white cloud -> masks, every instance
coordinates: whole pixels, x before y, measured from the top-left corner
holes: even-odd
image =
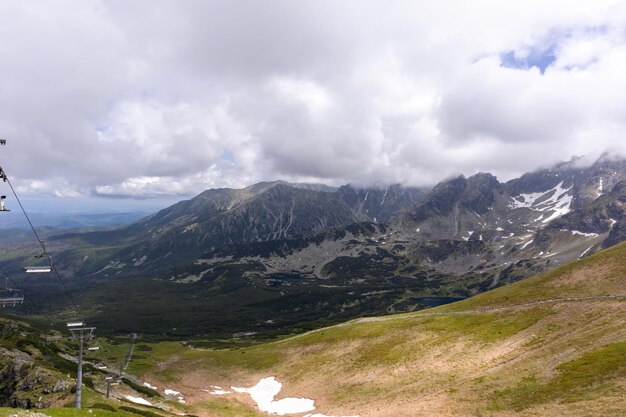
[[[453,174],[491,171],[503,179],[583,153],[596,153],[606,149],[626,154],[626,106],[624,69],[626,65],[626,4],[622,1],[421,1],[268,1],[129,1],[67,0],[55,3],[14,1],[0,3],[0,135],[10,140],[0,151],[0,163],[24,192],[64,196],[87,194],[126,196],[190,195],[211,187],[247,185],[255,181],[279,178],[296,181],[430,184]],[[506,53],[520,65],[502,65]],[[536,65],[549,64],[542,73]]]

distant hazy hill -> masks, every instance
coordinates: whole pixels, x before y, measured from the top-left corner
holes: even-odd
[[[36,227],[60,228],[86,228],[101,227],[115,225],[125,225],[135,222],[149,214],[145,212],[123,212],[121,213],[31,213],[29,215],[31,220]],[[29,226],[22,212],[15,209],[12,212],[3,213],[0,217],[0,229],[28,229]]]

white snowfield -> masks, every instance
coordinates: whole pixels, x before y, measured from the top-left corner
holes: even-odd
[[[598,237],[598,234],[596,233],[588,233],[582,232],[575,230],[571,230],[570,232],[575,235],[580,235],[586,237]],[[560,230],[563,231],[567,231],[569,230],[563,229]]]
[[[186,403],[186,401],[183,395],[178,391],[170,389],[165,389],[164,392],[165,395],[173,396],[177,398],[178,402],[184,404]]]
[[[177,391],[170,389],[165,389],[164,392],[166,395],[170,395],[175,396],[181,395],[182,394],[178,391]]]
[[[135,397],[128,395],[126,395],[125,398],[129,401],[134,403],[143,405],[152,406],[152,404],[148,401],[140,397]]]
[[[154,386],[147,382],[144,382],[143,384],[144,386],[154,390],[155,390],[159,389],[155,386]]]
[[[282,385],[274,376],[261,379],[256,385],[250,388],[235,387],[231,387],[232,390],[239,393],[248,393],[256,403],[260,410],[271,415],[281,415],[306,413],[315,409],[314,400],[303,398],[284,398],[279,400],[275,400],[276,395],[282,390]],[[313,414],[308,413],[302,417],[360,417],[358,416],[329,416],[317,413]],[[204,391],[216,395],[222,395],[223,390],[219,387],[213,386],[215,392]]]
[[[567,188],[563,188],[563,181],[553,188],[544,192],[521,194],[513,198],[513,201],[509,204],[509,208],[515,209],[520,208],[528,208],[534,211],[543,212],[554,212],[549,216],[542,219],[542,223],[547,223],[554,219],[570,212],[571,210],[572,196],[569,192],[573,186]]]
[[[314,400],[301,398],[286,398],[279,400],[275,400],[275,396],[282,390],[282,384],[273,377],[268,377],[260,380],[255,386],[250,388],[230,387],[235,391],[241,393],[248,393],[255,402],[260,410],[272,414],[283,415],[297,413],[302,413],[314,410]]]

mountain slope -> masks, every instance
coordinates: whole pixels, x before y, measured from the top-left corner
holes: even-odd
[[[2,309],[0,319],[0,417],[40,417],[44,416],[57,417],[128,417],[142,415],[149,417],[167,417],[180,415],[181,404],[173,397],[138,384],[131,375],[119,376],[120,362],[129,347],[124,339],[101,340],[106,355],[102,355],[99,350],[86,349],[95,342],[85,340],[83,371],[82,409],[74,409],[77,347],[77,340],[71,340],[65,326],[51,327],[47,321],[23,321],[6,314],[6,309]],[[149,397],[155,406],[138,405],[133,399],[143,395]],[[110,397],[107,393],[107,380],[112,383]]]
[[[196,415],[226,416],[211,408],[217,402],[249,405],[251,413],[255,408],[246,395],[233,392],[218,396],[202,390],[210,386],[253,386],[260,378],[274,376],[285,385],[286,396],[314,398],[317,412],[330,415],[389,416],[523,416],[546,415],[591,416],[620,416],[626,406],[626,265],[626,242],[595,255],[523,281],[493,290],[464,301],[420,312],[384,317],[361,319],[271,343],[233,350],[204,350],[172,345],[154,345],[155,358],[159,357],[159,369],[154,358],[139,359],[134,365],[144,378],[154,383],[173,383],[190,401]]]
[[[241,190],[210,190],[189,201],[181,202],[128,227],[112,231],[61,236],[47,241],[57,267],[66,277],[75,276],[69,283],[90,310],[89,319],[105,332],[141,332],[156,337],[185,337],[191,334],[227,338],[238,332],[255,332],[266,335],[315,328],[362,316],[411,311],[479,293],[592,254],[603,247],[623,241],[626,173],[625,162],[602,159],[584,169],[573,162],[527,174],[504,184],[488,173],[456,178],[440,183],[425,197],[417,190],[399,187],[363,189],[292,186],[284,182],[263,183]],[[36,301],[45,301],[54,310],[63,310],[66,297],[55,297],[53,282],[25,280],[20,283]],[[31,260],[24,257],[11,259],[14,272]],[[154,319],[166,305],[170,314],[159,320]],[[382,223],[367,220],[372,216],[390,219]]]
[[[237,245],[283,239],[307,238],[331,228],[379,218],[386,219],[411,207],[425,194],[422,189],[393,186],[381,188],[361,189],[345,186],[338,189],[321,185],[291,184],[281,181],[258,183],[243,189],[220,189],[208,190],[190,200],[182,201],[126,227],[111,231],[54,236],[51,240],[51,245],[63,249],[69,246],[81,248],[106,247],[110,250],[82,264],[82,268],[77,270],[69,265],[84,256],[81,250],[75,251],[75,256],[70,252],[61,255],[59,266],[68,268],[73,273],[84,275],[112,276],[110,268],[115,269],[115,275],[129,275],[163,271],[194,260],[204,253],[226,245]]]
[[[556,239],[557,244],[548,244],[551,222],[574,211],[581,218],[594,217],[602,204],[616,207],[619,192],[611,191],[622,181],[626,181],[626,161],[602,158],[590,167],[580,169],[574,161],[531,173],[502,184],[493,175],[482,173],[466,178],[462,176],[437,184],[428,195],[422,190],[397,186],[363,189],[346,186],[336,189],[276,182],[262,183],[240,190],[230,189],[207,190],[191,200],[178,203],[132,225],[118,230],[56,237],[51,243],[61,249],[65,247],[107,247],[106,251],[87,254],[89,258],[78,270],[70,265],[86,255],[81,249],[60,255],[59,264],[77,274],[103,278],[147,274],[169,274],[173,268],[193,263],[215,250],[224,254],[224,247],[241,247],[244,253],[259,242],[308,239],[329,229],[361,222],[385,223],[388,247],[403,247],[395,255],[412,254],[412,262],[445,274],[463,275],[482,264],[503,265],[536,258],[535,264],[552,256],[551,262],[559,264],[574,259],[592,246],[588,254],[601,247],[609,232],[605,231],[592,242],[584,235],[573,235],[566,239]],[[622,218],[615,218],[615,231],[606,244],[620,242]],[[308,264],[332,261],[301,251]],[[433,244],[437,247],[439,262],[430,262]],[[307,270],[306,264],[295,264],[286,272]],[[368,254],[367,245],[361,245],[360,253]],[[343,247],[339,252],[356,253]]]

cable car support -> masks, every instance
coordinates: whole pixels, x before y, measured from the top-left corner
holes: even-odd
[[[91,340],[93,337],[93,333],[96,327],[86,327],[83,321],[71,322],[67,323],[67,327],[71,334],[73,340],[78,339],[79,341],[78,366],[76,382],[76,387],[75,408],[81,408],[82,392],[82,381],[83,373],[82,369],[83,361],[83,344],[85,340]]]

